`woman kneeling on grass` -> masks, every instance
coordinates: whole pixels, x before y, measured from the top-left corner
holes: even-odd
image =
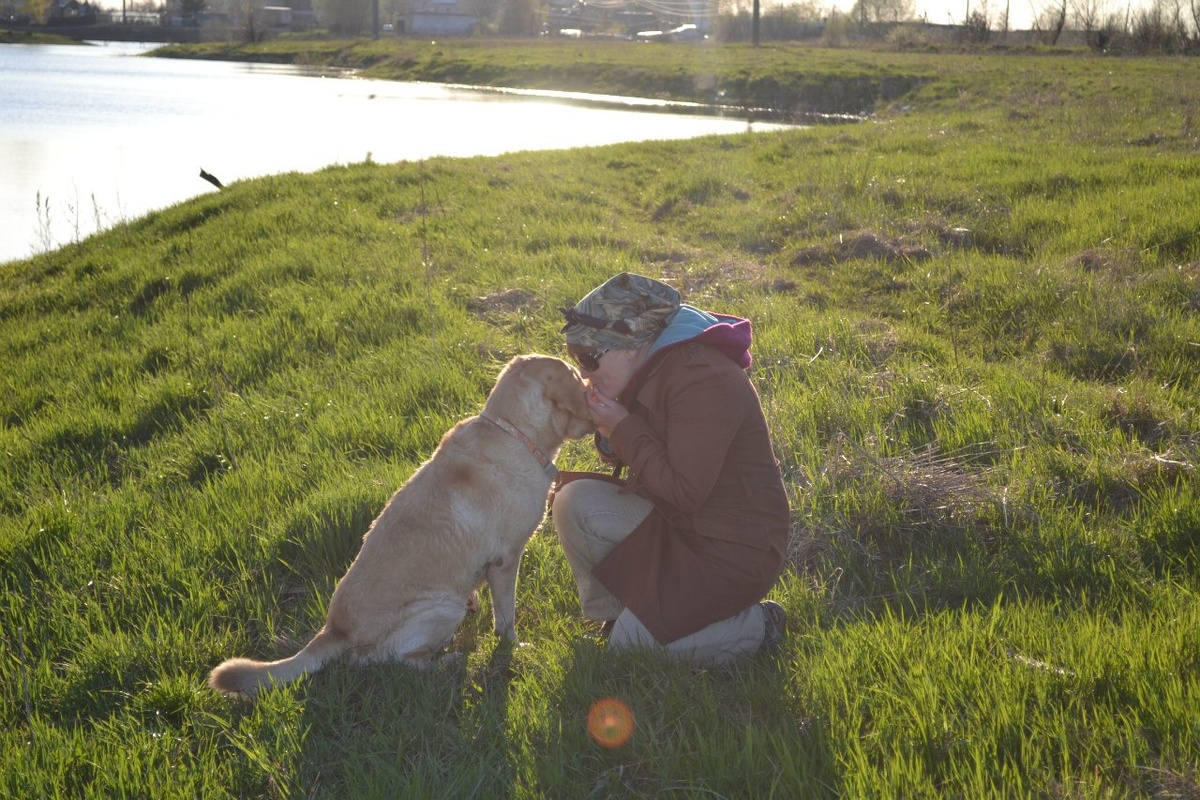
[[[747,319],[709,313],[681,303],[679,293],[665,283],[623,272],[596,288],[564,313],[567,349],[589,384],[588,404],[597,428],[596,443],[603,459],[615,467],[613,477],[597,473],[563,473],[552,498],[552,518],[576,580],[584,616],[603,621],[610,648],[653,647],[700,665],[718,664],[779,646],[787,620],[780,605],[762,601],[782,571],[787,547],[789,506],[758,396],[745,371],[750,365],[751,324]]]

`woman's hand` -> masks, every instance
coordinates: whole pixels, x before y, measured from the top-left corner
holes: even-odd
[[[628,410],[614,399],[606,396],[593,387],[589,386],[586,392],[586,397],[589,411],[596,426],[601,435],[608,438],[615,426],[629,414]]]

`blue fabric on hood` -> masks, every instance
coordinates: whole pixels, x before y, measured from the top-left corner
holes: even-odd
[[[657,337],[650,351],[647,361],[662,350],[689,342],[698,342],[714,346],[746,370],[752,363],[750,348],[752,341],[752,328],[750,320],[734,316],[711,313],[686,304],[681,304],[678,311],[669,324]]]

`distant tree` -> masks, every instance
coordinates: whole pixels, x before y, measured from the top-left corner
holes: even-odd
[[[768,15],[777,16],[781,18],[791,18],[806,23],[820,21],[827,12],[827,5],[819,0],[797,0],[793,2],[784,3],[780,2],[766,12]]]
[[[1064,28],[1067,19],[1069,7],[1069,0],[1049,0],[1039,5],[1035,1],[1032,5],[1035,12],[1033,27],[1035,31],[1041,32],[1046,43],[1053,45],[1057,44]]]
[[[539,20],[537,0],[501,0],[498,10],[497,29],[500,34],[512,36],[533,35],[537,33]]]
[[[795,40],[820,37],[824,29],[823,15],[827,9],[817,5],[816,0],[802,0],[794,3],[763,4],[761,11],[761,37],[766,40]],[[752,40],[751,9],[731,3],[717,18],[712,29],[712,35],[720,41],[727,42]]]
[[[962,24],[962,32],[966,41],[977,44],[983,44],[990,40],[992,33],[990,16],[987,9],[986,4],[981,4],[969,14]]]
[[[1071,22],[1076,29],[1090,32],[1098,29],[1107,15],[1107,0],[1069,0]]]
[[[318,0],[317,6],[321,9],[323,19],[331,32],[340,35],[355,36],[365,31],[370,20],[372,7],[371,0]]]
[[[400,17],[403,8],[407,7],[407,3],[402,3],[401,0],[380,0],[380,11],[382,21],[386,23],[393,23]]]
[[[913,19],[914,13],[914,0],[857,0],[850,12],[850,17],[863,26],[869,25],[873,23],[892,22],[899,22]]]
[[[1095,35],[1095,40],[1091,46],[1098,51],[1105,51],[1118,44],[1127,32],[1126,28],[1128,21],[1124,13],[1114,13],[1109,14],[1103,21]]]
[[[207,9],[207,0],[181,0],[180,9],[181,15],[186,19],[194,20]]]
[[[476,15],[481,20],[494,25],[499,17],[499,5],[498,0],[476,0],[473,4]]]
[[[779,3],[770,7],[763,7],[763,32],[771,38],[780,39],[799,39],[819,35],[825,7],[818,5],[817,0],[799,0],[793,3]]]
[[[23,0],[22,5],[23,13],[27,14],[36,24],[44,24],[49,20],[52,9],[52,4],[51,0]]]
[[[1149,5],[1142,8],[1133,15],[1130,26],[1130,35],[1138,49],[1148,52],[1183,53],[1194,52],[1200,48],[1200,31],[1197,27],[1200,22],[1200,15],[1194,2],[1183,0],[1154,0]]]
[[[266,35],[265,26],[262,20],[262,13],[260,9],[262,3],[258,3],[254,0],[241,0],[237,13],[240,18],[243,32],[243,38],[247,41],[252,43],[261,41]]]
[[[1078,30],[1083,31],[1088,45],[1094,49],[1104,50],[1103,41],[1107,38],[1101,34],[1107,20],[1112,16],[1108,13],[1106,0],[1070,0],[1072,25]]]

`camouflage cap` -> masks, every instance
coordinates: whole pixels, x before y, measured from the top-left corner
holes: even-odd
[[[680,306],[680,296],[678,291],[664,283],[642,276],[629,273],[620,273],[594,289],[571,308],[559,308],[567,321],[561,330],[568,344],[578,347],[636,349],[653,340],[673,319]]]

